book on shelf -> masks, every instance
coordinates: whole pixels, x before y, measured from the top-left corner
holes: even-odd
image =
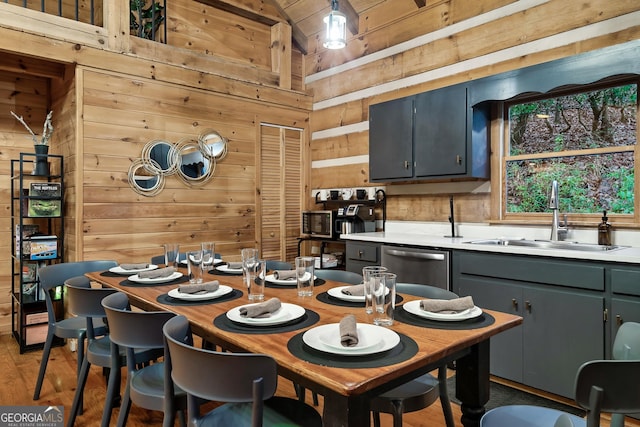
[[[48,182],[44,183],[31,183],[29,191],[28,214],[29,217],[56,217],[61,216],[62,208],[61,192],[62,188],[60,183],[55,183]]]
[[[39,233],[39,224],[23,224],[21,229],[20,224],[16,224],[15,235],[15,252],[17,257],[20,257],[21,253],[26,256],[30,254],[30,237]]]

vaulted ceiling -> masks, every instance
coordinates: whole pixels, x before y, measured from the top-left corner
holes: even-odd
[[[272,25],[278,22],[287,22],[291,26],[294,43],[303,53],[307,53],[308,40],[317,37],[323,37],[323,18],[331,11],[331,0],[198,0],[205,4],[224,10],[261,22]],[[396,3],[410,3],[417,11],[426,5],[427,0],[338,0],[339,10],[347,16],[348,30],[355,37],[360,31],[360,17],[372,9],[384,3],[392,1]]]

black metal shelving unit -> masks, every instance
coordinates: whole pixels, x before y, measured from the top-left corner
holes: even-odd
[[[64,249],[64,185],[63,181],[64,161],[61,155],[26,153],[20,153],[19,159],[11,159],[11,186],[12,280],[12,333],[20,346],[20,353],[42,348],[45,340],[48,327],[48,315],[44,293],[40,286],[37,273],[39,267],[63,261]],[[60,205],[59,215],[51,216],[29,216],[29,203],[40,202],[53,202]],[[30,194],[31,183],[47,184],[53,183],[60,188],[59,195],[51,196],[41,195],[37,196]],[[63,318],[64,314],[62,286],[53,291],[52,296],[56,318]],[[50,246],[55,241],[56,251],[45,251],[38,254],[30,252],[32,248]],[[39,162],[47,162],[46,173],[36,175],[35,164]],[[38,230],[35,235],[26,236],[27,228],[37,226]],[[54,345],[63,345],[63,340],[55,339]],[[53,238],[44,236],[56,236]]]

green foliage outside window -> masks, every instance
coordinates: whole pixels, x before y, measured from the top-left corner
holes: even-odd
[[[139,37],[151,40],[155,40],[158,36],[160,27],[165,20],[164,11],[165,8],[158,2],[152,1],[148,7],[146,0],[130,0],[130,33]]]
[[[552,180],[557,180],[560,185],[560,211],[574,213],[598,213],[605,209],[616,214],[634,214],[635,175],[634,154],[636,141],[637,101],[636,83],[537,100],[511,105],[509,109],[509,145],[506,158],[506,213],[528,213],[549,212],[549,194]]]

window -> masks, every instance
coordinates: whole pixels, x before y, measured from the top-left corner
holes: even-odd
[[[503,201],[502,211],[505,219],[524,218],[533,214],[549,212],[549,194],[552,181],[556,180],[559,184],[560,212],[572,214],[601,214],[603,210],[616,214],[628,216],[630,221],[635,222],[634,201],[636,184],[635,169],[636,148],[637,98],[638,79],[615,83],[615,85],[582,87],[539,97],[520,98],[514,102],[504,103],[506,142],[502,166],[504,174]]]

